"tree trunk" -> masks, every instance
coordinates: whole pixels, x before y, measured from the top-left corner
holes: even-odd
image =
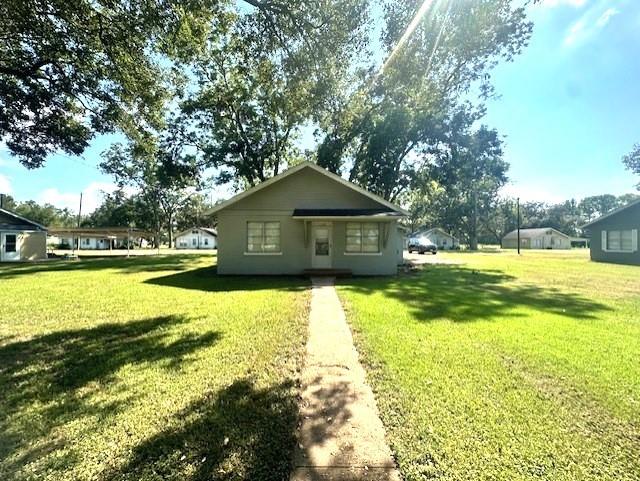
[[[472,215],[469,236],[469,246],[470,250],[474,251],[478,250],[477,229],[477,193],[474,189],[473,196],[473,202]]]
[[[470,250],[475,251],[479,250],[478,249],[478,245],[477,236],[476,234],[472,234],[469,238],[469,244]]]
[[[168,217],[168,232],[169,248],[173,248],[173,224],[172,226],[173,218],[173,214],[169,212]]]

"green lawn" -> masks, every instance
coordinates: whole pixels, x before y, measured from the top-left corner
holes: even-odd
[[[543,252],[467,254],[437,254],[459,265],[427,265],[419,273],[395,278],[346,280],[339,288],[376,396],[388,436],[406,480],[479,480],[640,480],[640,267],[590,263],[585,251],[566,253]]]
[[[215,256],[168,256],[0,267],[0,480],[178,480],[221,479],[281,480],[287,477],[297,415],[295,380],[305,342],[308,293],[303,280],[281,279],[218,278],[213,267]]]

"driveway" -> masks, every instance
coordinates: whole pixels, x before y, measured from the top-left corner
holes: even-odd
[[[460,262],[452,260],[448,258],[446,253],[439,252],[437,255],[429,254],[408,253],[408,251],[404,251],[403,258],[404,256],[404,261],[416,266],[427,264],[460,264]]]

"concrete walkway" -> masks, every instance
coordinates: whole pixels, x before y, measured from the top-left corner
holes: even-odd
[[[373,394],[365,379],[365,373],[359,362],[348,325],[334,286],[334,279],[312,278],[313,286],[306,359],[302,375],[301,425],[298,432],[298,442],[294,458],[294,468],[290,481],[318,481],[322,480],[349,481],[361,480],[380,481],[399,481],[400,477],[385,439],[385,432],[378,414]]]

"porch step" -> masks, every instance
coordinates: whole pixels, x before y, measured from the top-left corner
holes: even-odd
[[[351,277],[353,272],[349,269],[306,269],[302,272],[304,276],[313,277],[321,277],[325,276],[336,277]]]

